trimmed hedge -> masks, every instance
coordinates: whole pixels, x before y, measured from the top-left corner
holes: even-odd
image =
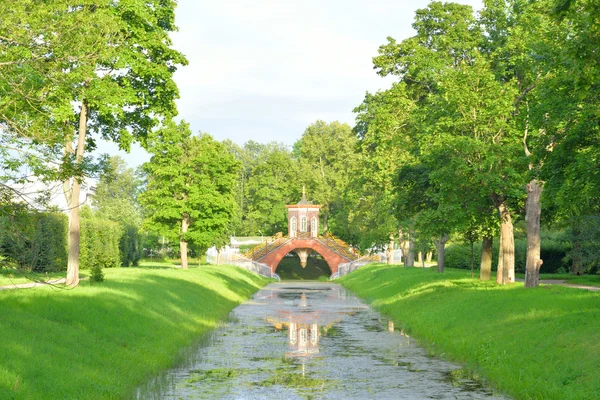
[[[83,269],[91,269],[98,263],[103,268],[119,267],[121,264],[121,258],[119,246],[121,237],[123,233],[121,226],[116,222],[106,220],[87,215],[81,217],[81,236],[80,259],[80,267]]]
[[[139,261],[142,257],[142,250],[141,239],[138,228],[134,225],[130,224],[126,224],[122,229],[122,235],[119,242],[119,246],[121,261],[121,265],[125,267],[138,266]]]
[[[39,272],[65,270],[67,265],[67,229],[68,219],[66,215],[56,212],[39,212],[20,205],[4,206],[0,213],[0,255],[13,262],[19,267]]]

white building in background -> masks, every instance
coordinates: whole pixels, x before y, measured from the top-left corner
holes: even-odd
[[[242,246],[257,245],[264,242],[264,238],[260,237],[230,237],[230,245],[225,246],[225,248],[221,249],[221,256],[220,263],[224,264],[232,261],[233,254],[239,254],[240,250],[239,247]],[[219,264],[219,251],[213,246],[207,250],[206,255],[206,262],[210,264]]]
[[[13,188],[21,195],[14,200],[25,202],[36,208],[58,208],[61,212],[68,213],[69,209],[64,192],[62,183],[58,182],[46,183],[32,176],[27,184],[13,185]],[[92,206],[92,201],[96,191],[97,181],[89,177],[84,179],[81,185],[79,200],[76,206],[81,206],[85,205]],[[45,199],[45,203],[41,199]]]

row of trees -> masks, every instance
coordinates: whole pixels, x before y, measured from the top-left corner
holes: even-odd
[[[367,96],[358,109],[357,132],[366,163],[380,167],[384,178],[377,191],[385,199],[384,209],[394,210],[401,235],[408,232],[413,242],[423,237],[436,239],[439,271],[444,268],[444,245],[451,235],[458,234],[470,239],[483,238],[482,280],[490,277],[492,236],[500,235],[498,283],[514,281],[514,249],[513,220],[524,217],[527,223],[528,246],[526,268],[526,286],[537,286],[540,266],[540,220],[543,189],[547,221],[580,224],[585,216],[598,214],[597,175],[598,99],[598,56],[592,45],[598,38],[598,8],[590,1],[562,1],[488,0],[477,17],[471,7],[453,3],[434,2],[416,13],[414,27],[416,35],[399,43],[390,37],[373,61],[379,75],[396,76],[398,80],[391,89]],[[574,258],[574,272],[581,272],[580,259]]]
[[[298,198],[300,185],[308,185],[312,199],[323,205],[323,227],[362,249],[384,245],[392,238],[402,243],[409,265],[414,262],[414,251],[427,251],[432,240],[437,247],[439,271],[444,271],[444,246],[452,236],[470,242],[482,240],[481,279],[490,279],[493,236],[500,237],[497,280],[500,284],[514,281],[514,222],[525,219],[527,234],[526,285],[537,286],[540,267],[541,220],[572,233],[572,271],[581,274],[583,262],[598,259],[589,244],[598,233],[593,222],[598,212],[598,142],[598,56],[592,45],[597,38],[597,8],[589,1],[563,1],[489,0],[477,16],[469,5],[435,2],[416,13],[414,25],[416,35],[399,43],[390,37],[373,61],[379,75],[398,77],[390,89],[366,96],[362,104],[356,108],[357,122],[352,135],[347,126],[318,122],[310,126],[291,152],[276,144],[264,146],[251,142],[241,148],[231,145],[243,165],[236,196],[241,212],[236,222],[236,233],[272,233],[285,228],[285,205]]]
[[[82,177],[99,173],[100,166],[87,156],[99,137],[117,142],[124,150],[137,140],[153,155],[136,184],[134,173],[116,159],[105,164],[93,217],[118,223],[124,235],[119,246],[123,265],[133,261],[140,226],[178,241],[184,267],[189,243],[200,249],[224,245],[229,235],[268,235],[286,229],[286,205],[298,201],[302,185],[307,187],[310,199],[322,205],[322,227],[364,250],[399,240],[411,265],[415,250],[427,251],[432,238],[437,246],[439,271],[444,269],[444,247],[449,238],[458,235],[470,242],[482,239],[481,278],[490,278],[492,236],[500,237],[498,282],[514,281],[514,220],[525,217],[528,231],[527,286],[536,286],[540,265],[540,219],[543,202],[546,220],[570,225],[575,238],[571,257],[577,273],[589,253],[584,240],[592,234],[585,223],[598,214],[598,87],[597,20],[600,14],[591,0],[488,0],[477,16],[469,6],[435,1],[415,15],[416,35],[399,43],[390,37],[373,62],[379,75],[398,77],[390,89],[369,95],[355,110],[358,119],[354,129],[345,124],[319,121],[309,126],[291,150],[278,143],[219,143],[206,134],[192,135],[186,122],[172,123],[178,91],[171,77],[177,66],[187,63],[183,55],[172,49],[168,34],[174,30],[174,1],[128,1],[91,0],[75,7],[62,0],[42,2],[23,1],[18,4],[0,4],[0,168],[0,194],[4,200],[23,197],[14,186],[34,175],[47,182],[61,181],[69,206],[68,237],[68,285],[77,285],[80,249],[79,194]]]

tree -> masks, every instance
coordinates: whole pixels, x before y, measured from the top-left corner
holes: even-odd
[[[88,162],[84,157],[86,150],[94,149],[95,143],[91,134],[119,143],[121,148],[128,149],[133,140],[141,140],[144,144],[146,135],[158,122],[161,116],[173,116],[176,112],[174,100],[179,94],[172,77],[177,65],[185,64],[186,60],[180,53],[172,49],[168,33],[174,30],[174,0],[161,0],[117,2],[105,0],[95,0],[75,6],[64,0],[55,0],[41,3],[32,1],[2,3],[0,10],[4,16],[0,29],[5,59],[0,66],[8,84],[1,89],[12,98],[25,95],[24,101],[12,104],[2,103],[2,123],[13,139],[35,147],[59,160],[52,174],[64,179],[64,190],[70,209],[69,221],[67,285],[77,285],[79,280],[79,257],[80,241],[79,198],[81,176],[85,175]],[[62,143],[62,158],[58,153]]]
[[[285,206],[294,202],[301,190],[299,186],[297,166],[290,151],[280,146],[268,146],[260,155],[252,171],[247,183],[247,201],[246,228],[248,233],[270,235],[287,230],[287,210]]]
[[[373,94],[367,93],[362,104],[353,110],[357,115],[354,130],[358,137],[358,164],[351,181],[349,193],[356,193],[350,203],[349,221],[351,231],[358,232],[360,238],[359,245],[363,250],[376,245],[383,246],[389,239],[390,235],[402,235],[399,230],[401,221],[406,219],[403,215],[396,212],[395,207],[397,171],[400,166],[412,160],[411,149],[414,145],[410,137],[410,119],[416,103],[410,97],[405,82],[393,84],[390,89]],[[403,250],[404,262],[409,259],[406,245]],[[403,241],[399,238],[402,246]]]
[[[144,192],[140,194],[140,200],[146,211],[146,225],[149,230],[165,234],[170,237],[177,237],[180,244],[181,262],[184,269],[188,268],[187,258],[188,246],[190,242],[204,249],[214,245],[221,248],[228,240],[227,232],[235,209],[234,187],[239,168],[239,164],[223,144],[214,140],[210,135],[191,136],[189,125],[183,121],[177,125],[173,122],[167,122],[162,128],[152,133],[148,140],[148,148],[152,154],[152,159],[141,167],[146,174],[147,184]]]
[[[262,144],[251,140],[240,146],[227,140],[223,142],[229,149],[241,165],[235,191],[235,196],[237,205],[235,220],[232,230],[239,235],[256,235],[260,229],[262,233],[281,231],[285,218],[285,210],[282,206],[293,200],[292,193],[297,193],[298,189],[293,189],[296,178],[296,166],[287,146],[281,143],[273,142]],[[279,188],[281,196],[274,192],[272,196],[267,193],[259,193],[258,187],[259,181],[261,185],[269,186],[274,184]],[[265,167],[264,163],[271,164],[281,163],[279,174],[276,170]],[[271,200],[277,204],[277,212],[273,213],[269,206]],[[276,179],[279,175],[283,177],[283,181]],[[264,204],[261,199],[262,196],[266,196]]]
[[[335,219],[339,213],[343,214],[343,194],[348,185],[353,172],[356,161],[355,151],[357,139],[350,126],[336,121],[329,123],[319,120],[307,127],[302,137],[294,145],[294,154],[299,161],[300,179],[307,186],[311,200],[321,205],[320,215],[324,232],[328,231],[330,217],[337,226],[344,226],[344,218]]]
[[[141,184],[133,169],[128,167],[124,160],[117,155],[109,158],[95,191],[93,198],[93,203],[97,209],[96,215],[100,218],[120,223],[123,232],[119,244],[121,259],[121,265],[125,266],[136,265],[142,254],[140,233],[142,217],[140,208],[137,199]]]

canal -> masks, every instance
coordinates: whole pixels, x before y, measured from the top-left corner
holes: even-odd
[[[137,397],[141,399],[312,399],[503,399],[473,381],[464,378],[460,366],[431,357],[415,340],[394,329],[394,323],[371,309],[355,296],[337,284],[312,282],[281,282],[269,284],[232,312],[229,321],[184,355],[181,365],[159,376],[138,390]]]

